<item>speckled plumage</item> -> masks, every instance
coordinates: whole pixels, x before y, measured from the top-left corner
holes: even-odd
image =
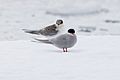
[[[63,21],[62,20],[58,20],[57,19],[56,24],[50,25],[46,27],[39,30],[32,30],[22,29],[27,33],[34,34],[46,36],[51,36],[56,35],[59,31],[60,28],[63,23]]]

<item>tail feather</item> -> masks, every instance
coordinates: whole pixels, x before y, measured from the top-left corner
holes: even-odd
[[[50,44],[54,44],[48,40],[45,40],[34,38],[35,40],[45,43]]]
[[[38,30],[34,30],[22,29],[24,32],[32,34],[40,34],[40,31]]]

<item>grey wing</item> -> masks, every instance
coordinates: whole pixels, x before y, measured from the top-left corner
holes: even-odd
[[[76,42],[77,38],[76,40],[76,36],[72,36],[68,34],[64,34],[64,35],[59,36],[56,38],[51,40],[52,43],[54,43],[54,45],[60,48],[69,48],[73,46]]]
[[[55,24],[54,24],[52,25],[51,25],[45,28],[41,31],[41,34],[44,35],[49,36],[56,35],[58,32],[57,28]]]
[[[40,34],[40,30],[34,30],[22,29],[24,32],[32,34],[36,34],[39,35]]]
[[[39,34],[46,36],[52,36],[57,34],[58,32],[57,28],[55,24],[54,24],[52,25],[51,25],[39,30],[34,30],[22,29],[23,31],[27,33],[41,35]]]

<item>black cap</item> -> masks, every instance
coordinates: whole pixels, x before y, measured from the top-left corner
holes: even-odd
[[[70,29],[69,28],[68,33],[70,33],[74,34],[75,32],[75,30],[74,29]]]

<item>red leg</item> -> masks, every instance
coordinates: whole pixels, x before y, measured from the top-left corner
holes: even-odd
[[[68,52],[67,48],[63,48],[63,52]]]
[[[65,48],[63,48],[63,52],[65,52]]]
[[[65,48],[66,50],[66,52],[68,52],[67,48]]]

